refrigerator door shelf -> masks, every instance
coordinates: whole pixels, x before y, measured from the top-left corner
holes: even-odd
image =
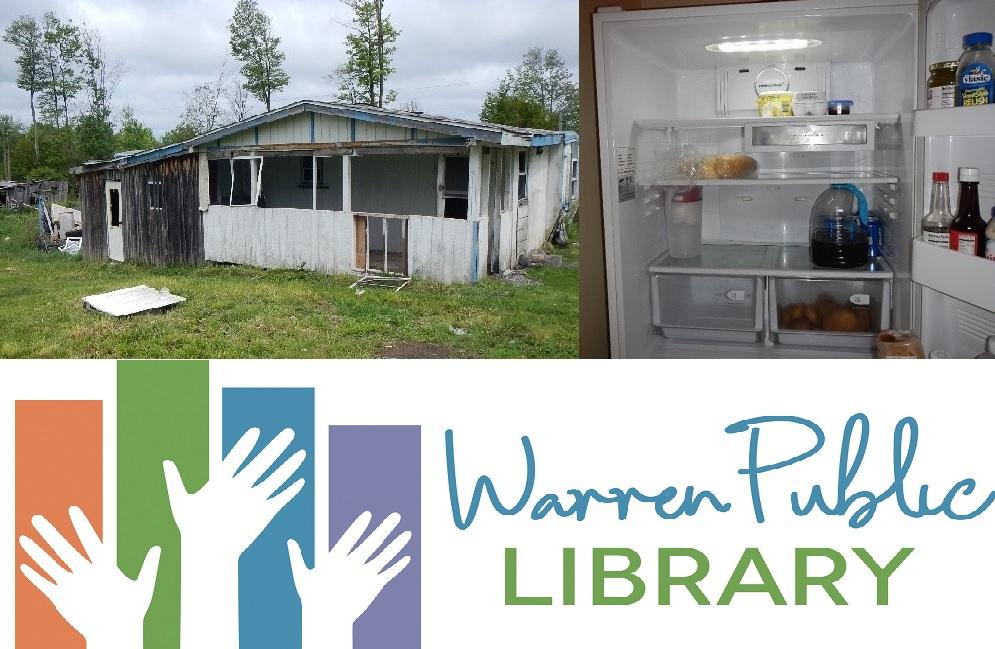
[[[995,104],[981,106],[918,110],[915,114],[914,123],[915,135],[920,137],[947,136],[988,137],[995,137]]]
[[[912,280],[918,284],[931,288],[963,302],[991,312],[995,312],[995,262],[984,258],[966,255],[928,244],[918,238],[913,243]]]

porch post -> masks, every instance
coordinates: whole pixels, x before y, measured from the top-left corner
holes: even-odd
[[[318,159],[316,156],[312,156],[312,209],[315,210],[317,209],[317,178],[318,176],[317,171]]]
[[[342,156],[342,168],[343,172],[342,181],[342,208],[343,212],[352,213],[351,192],[351,180],[352,176],[351,165],[351,156],[347,154]]]
[[[482,147],[477,144],[470,148],[469,167],[468,204],[468,220],[475,221],[481,219],[482,169]]]

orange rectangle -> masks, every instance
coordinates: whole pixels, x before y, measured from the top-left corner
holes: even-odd
[[[31,519],[36,513],[45,516],[78,550],[82,551],[68,514],[69,507],[75,505],[81,508],[98,532],[102,536],[102,401],[16,401],[15,406],[15,530],[16,536],[29,535],[45,549],[49,549],[31,524]],[[16,649],[85,649],[84,638],[66,623],[50,602],[20,573],[19,565],[26,562],[44,575],[19,546],[15,558],[17,564],[15,598]]]

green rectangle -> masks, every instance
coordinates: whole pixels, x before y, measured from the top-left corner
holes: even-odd
[[[207,482],[209,462],[209,361],[118,361],[117,472],[118,563],[125,575],[136,578],[148,548],[159,545],[162,551],[154,597],[145,620],[143,649],[180,649],[180,537],[170,509],[161,463],[167,459],[175,461],[189,492],[196,491]]]

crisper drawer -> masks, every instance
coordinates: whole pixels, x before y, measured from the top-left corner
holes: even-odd
[[[751,276],[729,276],[678,274],[654,274],[652,278],[653,323],[669,338],[754,343],[761,341],[763,337],[763,278]]]
[[[814,279],[770,278],[769,283],[769,312],[771,340],[776,344],[818,347],[869,349],[874,347],[877,332],[890,327],[891,315],[891,283],[889,279]]]

